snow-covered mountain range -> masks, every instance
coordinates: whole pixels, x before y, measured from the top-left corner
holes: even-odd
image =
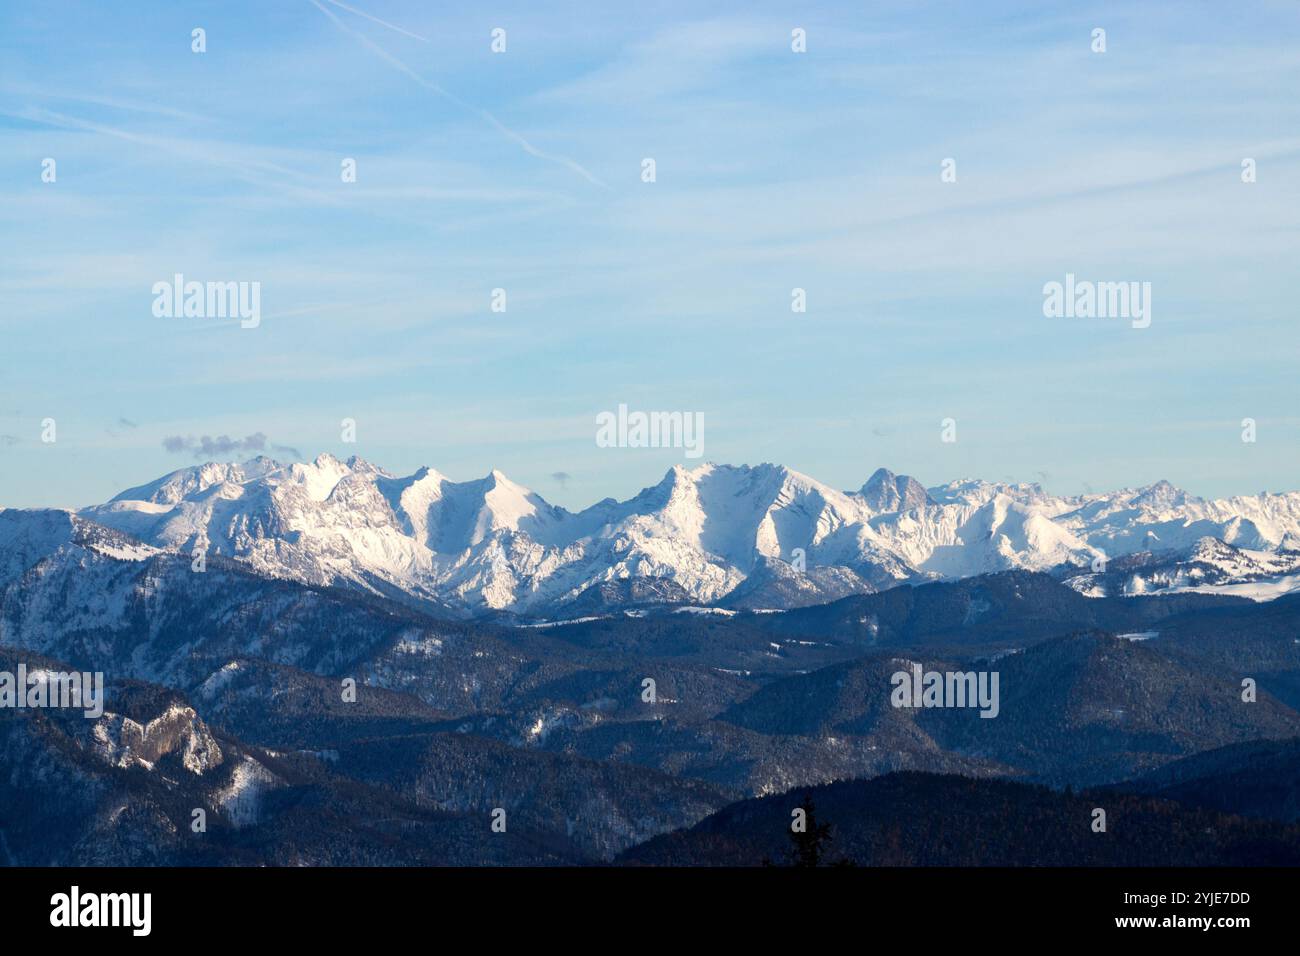
[[[120,533],[100,536],[117,558],[143,557],[154,549],[232,558],[263,575],[323,585],[351,585],[474,614],[506,611],[538,618],[639,602],[753,608],[787,608],[912,582],[1012,569],[1058,571],[1083,593],[1139,593],[1172,588],[1252,587],[1265,596],[1300,585],[1300,491],[1205,501],[1162,481],[1144,488],[1069,497],[1050,495],[1037,485],[964,480],[927,489],[914,479],[880,469],[856,491],[842,491],[779,465],[674,467],[657,483],[624,502],[607,499],[576,513],[552,505],[498,471],[461,483],[427,467],[401,478],[357,457],[344,462],[326,454],[309,463],[282,464],[265,457],[185,468],[77,513],[81,536],[93,525]],[[0,569],[41,551],[41,521],[16,522],[11,510],[0,523]],[[54,521],[51,534],[68,534],[69,523]]]

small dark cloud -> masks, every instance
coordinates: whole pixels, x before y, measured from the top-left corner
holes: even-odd
[[[21,441],[17,436],[6,434],[0,435],[0,445],[7,446],[12,446],[17,444]]]
[[[117,423],[123,427],[133,429],[138,427],[138,424],[124,417],[120,417]]]
[[[188,453],[197,458],[213,458],[245,453],[266,453],[287,455],[301,459],[303,455],[296,449],[286,445],[271,444],[264,433],[258,432],[241,439],[223,435],[214,437],[205,435],[198,438],[191,436],[166,436],[162,443],[165,450],[174,453]]]
[[[550,474],[551,478],[558,483],[562,488],[566,487],[567,483],[572,477],[569,473],[561,471]]]
[[[877,437],[886,437],[892,433],[892,429],[890,429],[877,426],[872,428],[872,434]]]

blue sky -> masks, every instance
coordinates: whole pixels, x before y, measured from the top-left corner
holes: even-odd
[[[165,447],[166,438],[257,435],[305,454],[361,455],[403,474],[425,463],[462,480],[496,469],[571,508],[653,484],[682,451],[597,448],[594,416],[617,407],[703,412],[706,460],[735,463],[777,461],[849,489],[882,464],[931,484],[963,476],[1039,481],[1060,494],[1168,480],[1211,496],[1300,488],[1300,322],[1295,291],[1300,240],[1300,4],[819,4],[440,4],[355,0],[352,12],[328,1],[101,4],[50,2],[0,8],[0,506],[83,506],[196,460]],[[261,282],[262,324],[153,317],[151,285],[179,272],[192,279]],[[1152,324],[1043,317],[1042,285],[1065,277],[1152,282]],[[791,288],[807,289],[808,312],[790,312]],[[792,28],[807,30],[808,53],[790,52]],[[342,418],[357,420],[357,444],[340,441]],[[340,162],[357,159],[358,182],[340,182]],[[940,421],[957,419],[958,441],[940,442]],[[1257,160],[1258,182],[1241,183],[1242,158]],[[1240,441],[1242,418],[1258,421],[1257,443]],[[940,182],[940,161],[956,159],[957,183]],[[491,289],[507,289],[507,312],[490,311]],[[191,53],[192,28],[206,29],[207,53]],[[506,29],[506,53],[490,52],[492,28]],[[657,182],[640,181],[642,158],[656,159]],[[57,160],[57,182],[41,183],[43,158]],[[1107,30],[1107,52],[1090,51],[1093,28]],[[42,419],[56,419],[57,442],[41,442]]]

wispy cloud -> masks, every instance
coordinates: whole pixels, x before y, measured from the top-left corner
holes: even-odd
[[[240,439],[222,435],[214,437],[205,435],[197,438],[190,436],[168,436],[163,439],[162,445],[165,450],[172,453],[187,453],[196,458],[216,458],[241,453],[258,453],[287,454],[300,459],[304,457],[298,449],[286,445],[271,444],[264,433],[258,432]]]
[[[326,0],[332,5],[378,24],[403,35],[428,43],[427,38],[365,12],[361,10],[343,3],[338,0]]]
[[[343,198],[304,186],[301,172],[259,158],[247,147],[235,148],[230,144],[140,134],[120,127],[90,121],[55,111],[36,108],[14,113],[4,113],[66,129],[90,132],[127,141],[152,149],[162,150],[190,161],[223,168],[251,185],[311,199],[319,203],[338,206],[346,204]]]
[[[117,111],[155,116],[167,119],[177,119],[198,123],[212,122],[212,117],[163,104],[84,92],[52,91],[33,86],[7,85],[0,89],[6,97],[15,98],[23,97],[66,102],[92,106],[98,106]]]
[[[772,56],[788,51],[790,28],[786,22],[759,21],[749,16],[671,24],[649,37],[624,46],[612,59],[581,76],[535,94],[537,101],[621,103],[678,97],[688,92],[706,90],[716,95],[719,78],[744,60],[764,55]]]
[[[425,89],[480,117],[494,129],[533,157],[568,168],[593,184],[608,189],[608,185],[578,163],[570,158],[541,150],[520,134],[505,125],[491,113],[464,100],[437,84],[426,79],[401,60],[361,33],[349,27],[317,0],[308,0],[319,10],[333,21],[341,30],[357,39],[378,56]]]

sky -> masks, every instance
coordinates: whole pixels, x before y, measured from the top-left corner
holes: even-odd
[[[103,3],[48,1],[0,8],[0,507],[82,506],[207,458],[361,456],[401,475],[425,464],[461,481],[496,470],[571,509],[653,485],[672,464],[779,462],[843,489],[856,489],[881,465],[933,485],[964,477],[1037,482],[1061,495],[1165,480],[1207,497],[1300,489],[1300,326],[1296,290],[1300,225],[1300,3],[1186,3],[472,3],[312,0]],[[1088,280],[1150,282],[1151,323],[1044,316],[1044,286],[1069,274]],[[260,283],[260,322],[154,315],[154,284],[181,273],[187,280]],[[597,447],[596,415],[619,407],[702,414],[704,450]],[[806,290],[806,312],[791,311],[794,288]],[[792,51],[792,30],[806,31],[806,53]],[[1255,159],[1256,182],[1241,181],[1244,158]],[[1256,441],[1242,442],[1242,419],[1255,420]],[[493,289],[505,289],[506,311],[492,311]]]

